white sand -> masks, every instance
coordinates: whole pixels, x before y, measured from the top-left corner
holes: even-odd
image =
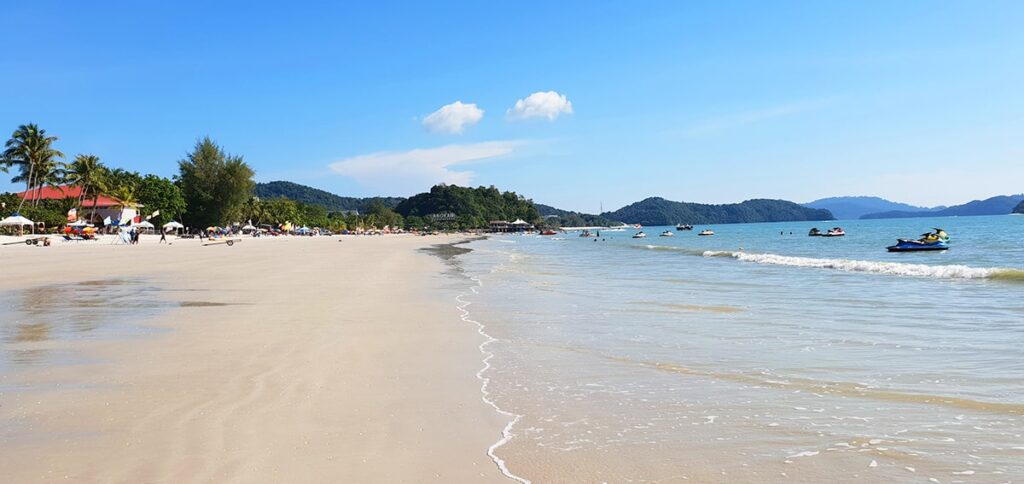
[[[482,482],[504,480],[486,452],[507,421],[481,400],[480,383],[474,375],[482,365],[476,328],[460,320],[453,298],[469,284],[443,274],[445,264],[417,248],[455,240],[438,237],[379,237],[247,239],[233,247],[201,247],[198,240],[174,240],[172,246],[157,245],[151,237],[138,246],[114,246],[107,242],[56,243],[53,247],[0,246],[0,290],[73,282],[135,277],[169,290],[155,296],[190,304],[164,312],[152,324],[170,329],[147,337],[67,343],[86,363],[11,370],[0,378],[0,466],[3,482],[39,482],[66,479],[79,482]]]

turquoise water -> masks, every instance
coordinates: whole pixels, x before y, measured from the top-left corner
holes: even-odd
[[[512,429],[513,439],[498,450],[513,473],[540,481],[555,469],[574,469],[573,480],[728,480],[736,483],[775,480],[862,482],[866,479],[1005,482],[1024,478],[1024,216],[979,217],[705,226],[659,238],[668,227],[645,227],[646,239],[631,239],[634,230],[602,233],[597,241],[570,233],[554,237],[508,236],[472,243],[473,252],[460,258],[464,272],[480,284],[467,298],[471,315],[493,338],[489,391],[498,407],[522,417]],[[942,253],[888,253],[884,249],[899,237],[914,237],[938,226],[950,233],[952,249]],[[810,227],[828,228],[840,224],[849,235],[841,238],[807,237]],[[705,227],[717,232],[713,237],[696,236]]]

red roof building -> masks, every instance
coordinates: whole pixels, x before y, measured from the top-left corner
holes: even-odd
[[[60,185],[62,186],[52,187],[48,186],[25,191],[17,194],[20,197],[29,200],[49,200],[78,199],[81,195],[83,187],[77,186]],[[91,195],[82,203],[82,208],[98,208],[96,209],[121,207],[122,203],[119,199],[101,194],[98,198]]]

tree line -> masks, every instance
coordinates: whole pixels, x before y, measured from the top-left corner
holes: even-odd
[[[56,145],[60,139],[34,124],[18,126],[6,143],[0,158],[0,172],[14,171],[13,183],[23,183],[28,194],[25,198],[12,194],[0,194],[0,217],[19,211],[25,216],[51,227],[65,224],[67,212],[75,207],[82,217],[91,218],[90,208],[102,194],[115,198],[122,207],[142,205],[140,216],[160,212],[150,220],[155,226],[174,220],[196,229],[238,223],[268,224],[275,227],[287,223],[340,230],[396,228],[415,229],[474,229],[487,227],[490,220],[522,219],[537,224],[541,219],[533,202],[512,192],[502,192],[494,187],[469,188],[447,185],[434,186],[430,191],[407,199],[391,198],[364,199],[359,212],[334,211],[317,204],[305,203],[280,196],[262,198],[255,195],[255,172],[240,155],[230,154],[209,137],[200,138],[178,163],[178,173],[171,178],[108,167],[98,155],[82,153],[68,161]],[[81,188],[79,196],[73,199],[41,200],[36,189],[63,185]]]

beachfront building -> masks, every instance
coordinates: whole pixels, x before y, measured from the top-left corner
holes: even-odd
[[[97,196],[89,195],[82,203],[79,218],[93,224],[100,224],[107,217],[116,220],[120,219],[123,209],[133,210],[137,213],[141,205],[137,204],[125,204],[120,200],[112,196],[101,194]],[[51,200],[80,199],[82,192],[82,186],[61,185],[59,186],[45,186],[18,193],[17,196],[27,200]]]
[[[520,219],[516,219],[515,221],[510,222],[502,220],[492,221],[489,224],[490,232],[498,233],[523,232],[533,229],[533,225]]]

